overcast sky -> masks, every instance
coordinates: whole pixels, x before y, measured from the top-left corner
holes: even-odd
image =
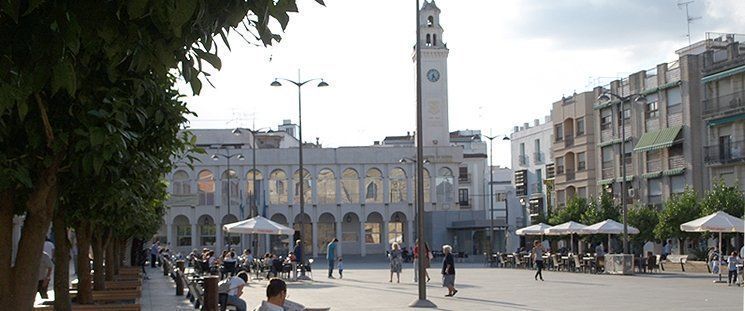
[[[444,30],[443,40],[450,50],[448,65],[450,130],[477,129],[495,134],[509,134],[512,127],[550,114],[550,104],[565,95],[588,90],[618,77],[676,59],[673,51],[687,45],[685,9],[678,9],[677,0],[522,0],[504,1],[482,0],[436,0],[442,12],[440,20]],[[411,59],[415,33],[414,1],[390,0],[326,0],[326,8],[310,0],[298,0],[299,13],[291,15],[290,24],[280,43],[270,48],[251,46],[236,36],[231,37],[232,51],[220,50],[224,68],[212,76],[213,88],[206,83],[201,96],[185,98],[198,117],[191,118],[191,128],[231,128],[237,126],[276,127],[285,118],[297,123],[297,93],[295,87],[270,88],[269,83],[276,77],[296,78],[299,67],[303,78],[323,77],[332,86],[327,88],[303,87],[303,119],[304,141],[314,141],[317,136],[325,147],[368,145],[389,135],[400,135],[415,129],[415,74]],[[745,0],[697,0],[689,6],[690,16],[702,17],[691,24],[692,42],[703,39],[706,32],[745,33]],[[501,142],[494,146],[494,163],[509,166],[509,147]],[[183,94],[192,94],[187,87],[182,87]]]

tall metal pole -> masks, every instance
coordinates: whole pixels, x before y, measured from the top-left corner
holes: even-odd
[[[623,107],[624,101],[629,98],[622,98],[619,106],[621,117],[621,171],[622,175],[621,188],[621,200],[623,216],[623,250],[624,254],[629,254],[628,249],[628,236],[627,215],[626,192],[626,175],[625,152],[625,142],[626,138],[625,133],[625,116]],[[610,244],[609,247],[610,250]]]
[[[416,0],[415,18],[416,34],[415,48],[416,70],[416,135],[416,159],[417,193],[416,202],[417,212],[416,216],[419,255],[417,261],[418,277],[418,299],[411,303],[409,307],[435,308],[437,306],[426,298],[426,281],[424,277],[426,270],[423,264],[422,258],[427,255],[423,253],[426,249],[424,230],[424,207],[423,166],[424,159],[423,150],[423,124],[422,115],[423,109],[422,105],[421,74],[421,57],[420,36],[420,25],[419,0]]]
[[[230,203],[231,181],[230,160],[231,156],[229,150],[230,149],[226,149],[227,171],[228,172],[227,183],[228,188],[227,191],[227,215],[230,215],[231,204]],[[226,232],[226,237],[224,240],[227,238],[228,242],[228,252],[230,249],[230,236],[229,232]],[[226,241],[219,241],[221,242],[219,243],[223,243]]]
[[[494,209],[493,186],[494,182],[493,177],[493,162],[492,164],[493,156],[493,140],[495,136],[490,137],[486,136],[490,141],[490,148],[489,171],[488,169],[490,175],[489,188],[490,212],[490,221],[489,244],[489,250],[488,259],[490,260],[493,253],[494,241],[495,241],[494,236]]]
[[[305,232],[304,215],[305,200],[304,195],[303,148],[302,129],[302,121],[301,98],[301,94],[302,84],[296,84],[298,88],[298,127],[299,149],[299,181],[300,203],[300,234],[301,246],[304,252],[305,245],[304,241],[306,237],[304,236]],[[301,276],[305,276],[305,269],[301,269]],[[300,69],[298,69],[298,81],[301,81],[300,76]],[[311,253],[314,246],[311,244]],[[305,257],[307,257],[307,253]]]

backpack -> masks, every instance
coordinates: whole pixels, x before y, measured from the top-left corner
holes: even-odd
[[[232,278],[226,278],[218,283],[218,293],[221,294],[226,294],[231,290],[230,285]]]

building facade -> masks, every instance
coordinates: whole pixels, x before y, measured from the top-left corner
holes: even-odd
[[[714,183],[721,181],[730,186],[736,185],[745,190],[745,45],[736,41],[734,35],[726,35],[716,49],[710,49],[702,54],[702,108],[704,145],[703,149],[705,166],[705,187],[709,190]]]
[[[191,130],[197,136],[197,144],[205,149],[207,154],[194,155],[200,160],[191,167],[183,162],[167,177],[172,195],[160,238],[171,243],[171,247],[182,252],[206,247],[221,250],[227,244],[284,254],[293,246],[292,237],[283,236],[241,237],[221,232],[222,225],[258,214],[301,231],[300,223],[305,224],[301,234],[305,252],[315,257],[325,252],[325,245],[334,238],[338,239],[341,253],[358,255],[383,254],[394,242],[413,247],[415,236],[422,236],[432,245],[452,244],[457,252],[479,253],[486,249],[484,231],[488,229],[484,216],[485,197],[486,147],[478,131],[463,131],[449,132],[447,88],[447,47],[442,41],[442,28],[439,23],[439,10],[433,2],[426,2],[421,10],[422,53],[424,120],[424,162],[425,233],[415,233],[415,134],[409,133],[405,136],[391,136],[370,146],[325,148],[317,144],[303,143],[303,181],[300,180],[298,141],[294,136],[296,126],[287,120],[276,131],[260,132],[244,129]],[[304,213],[300,213],[300,195],[304,198]]]
[[[553,132],[553,123],[548,115],[541,124],[539,119],[534,119],[533,124],[525,123],[521,126],[515,126],[510,136],[511,150],[511,166],[515,173],[514,183],[516,188],[516,194],[519,198],[522,206],[526,207],[529,216],[528,223],[539,217],[539,214],[548,215],[549,199],[546,181],[547,177],[547,166],[551,167],[554,159],[551,151]]]

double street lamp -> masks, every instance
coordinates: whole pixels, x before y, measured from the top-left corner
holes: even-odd
[[[598,97],[598,102],[608,102],[613,100],[614,98],[618,100],[617,103],[621,121],[620,125],[621,127],[621,173],[622,175],[620,185],[621,183],[621,197],[623,228],[623,250],[624,254],[629,254],[628,243],[628,230],[627,215],[626,192],[626,148],[625,150],[626,138],[625,125],[626,113],[623,104],[626,102],[643,103],[646,98],[642,95],[637,93],[625,96],[618,95],[610,92],[606,92]],[[631,112],[629,112],[629,119],[631,116]]]
[[[256,151],[258,147],[257,143],[256,134],[270,128],[253,129],[243,128],[236,128],[231,132],[236,136],[241,136],[244,130],[251,133],[252,139],[252,185],[251,202],[249,214],[248,218],[254,217],[259,215],[258,208],[258,197],[257,193],[258,191],[257,182],[256,157],[257,159]]]
[[[229,149],[225,149],[227,153],[223,154],[224,153],[216,153],[211,156],[211,160],[218,161],[221,157],[226,159],[227,163],[227,187],[228,185],[227,194],[227,215],[230,215],[231,204],[231,200],[230,195],[232,189],[231,178],[232,172],[230,168],[230,161],[234,156],[238,161],[242,161],[246,158],[241,154],[230,154]],[[226,238],[227,238],[228,242],[230,237],[229,232]],[[220,241],[221,243],[225,241]]]
[[[502,137],[501,140],[505,141],[509,141],[511,139],[509,137],[501,135],[497,136],[493,136],[481,135],[485,138],[489,139],[490,144],[489,167],[490,178],[489,185],[490,214],[490,225],[488,255],[490,260],[493,253],[494,237],[494,209],[493,186],[494,182],[493,178],[494,176],[492,160],[493,160],[493,141],[495,138]],[[506,225],[505,232],[508,232],[508,227],[509,219],[506,217],[505,222]],[[508,213],[506,201],[506,197],[505,199],[506,216],[508,216]],[[506,243],[505,246],[506,249]]]
[[[305,226],[304,221],[304,211],[305,201],[304,184],[303,151],[302,126],[302,120],[301,91],[303,86],[310,82],[320,80],[316,87],[327,87],[330,85],[321,78],[315,78],[303,81],[300,77],[300,70],[298,70],[298,77],[297,81],[284,78],[276,78],[270,85],[274,87],[278,87],[282,86],[279,80],[285,81],[293,84],[297,87],[298,93],[298,134],[299,146],[298,150],[299,154],[299,179],[300,219],[300,241],[304,239],[303,235]],[[301,271],[303,278],[305,275],[305,271],[303,268]]]

